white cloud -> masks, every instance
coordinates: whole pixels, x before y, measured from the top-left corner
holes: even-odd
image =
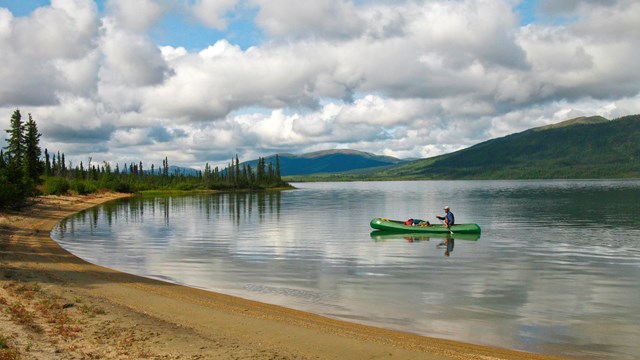
[[[11,12],[4,8],[0,8],[0,40],[4,43],[8,39],[11,34],[14,18]],[[7,46],[7,44],[3,44],[3,46]]]
[[[34,114],[47,144],[61,146],[83,159],[89,151],[96,159],[149,162],[167,156],[186,165],[229,160],[230,155],[264,156],[283,150],[296,153],[331,148],[350,148],[403,157],[425,157],[459,149],[487,139],[566,119],[571,116],[599,114],[611,118],[640,112],[640,73],[635,70],[640,50],[640,3],[631,0],[609,1],[606,7],[595,1],[540,2],[540,11],[553,19],[561,18],[565,21],[537,22],[521,27],[511,0],[411,1],[386,1],[364,2],[333,0],[306,2],[284,0],[268,1],[109,1],[103,15],[91,0],[58,0],[21,18],[0,7],[0,114],[10,114],[0,120],[5,129],[15,107]],[[210,47],[194,50],[179,46],[157,46],[152,37],[171,10],[214,29],[224,29],[247,13],[250,6],[265,41],[248,48],[234,44],[231,38],[212,38]]]
[[[590,97],[601,99],[610,99],[632,97],[638,94],[640,74],[631,70],[634,66],[634,60],[640,56],[640,26],[636,20],[640,20],[640,4],[636,3],[623,2],[614,8],[588,7],[591,11],[587,13],[581,10],[581,19],[571,24],[550,26],[546,25],[529,25],[519,33],[519,42],[526,51],[528,60],[531,64],[531,71],[524,73],[526,77],[548,91],[537,94],[531,94],[531,101],[539,101],[547,98],[560,99],[576,99]],[[609,33],[610,25],[616,29]]]
[[[318,0],[314,1],[278,0],[253,0],[260,9],[255,22],[269,34],[276,37],[295,38],[350,38],[362,34],[364,23],[353,2],[340,0]]]
[[[80,96],[88,96],[95,93],[98,80],[98,72],[100,65],[100,55],[98,51],[87,51],[84,57],[69,60],[63,59],[52,61],[53,67],[59,74],[62,87],[58,91],[58,93],[71,93]]]
[[[227,24],[225,17],[225,15],[235,7],[239,0],[197,0],[192,6],[191,10],[194,16],[207,26],[217,29],[222,29],[226,28]]]
[[[96,6],[92,1],[54,0],[50,7],[39,8],[28,17],[14,17],[4,9],[0,9],[0,61],[3,65],[0,71],[0,81],[3,85],[0,91],[0,105],[24,104],[34,106],[55,104],[59,93],[69,91],[83,91],[91,88],[95,82],[95,69],[87,57],[98,32],[98,19]],[[66,64],[75,64],[81,66],[77,74],[68,73]]]
[[[27,57],[33,57],[40,61],[49,58],[67,58],[81,56],[91,44],[91,42],[97,33],[97,9],[94,3],[87,1],[60,0],[52,2],[51,7],[38,8],[29,18],[17,18],[13,20],[12,43],[13,49],[18,53]]]
[[[160,50],[148,37],[121,30],[108,18],[103,21],[103,32],[100,43],[100,49],[104,57],[104,62],[100,72],[101,80],[107,83],[123,84],[128,86],[139,87],[160,84],[169,72]]]
[[[149,29],[158,22],[163,14],[171,9],[167,1],[161,2],[155,0],[109,0],[107,3],[107,9],[114,22],[116,23],[118,28],[128,31],[141,33]]]

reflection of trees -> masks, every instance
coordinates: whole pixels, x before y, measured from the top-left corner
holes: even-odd
[[[136,198],[124,200],[129,202],[129,213],[125,215],[135,222],[143,222],[145,206],[152,217],[157,217],[156,211],[161,211],[165,226],[169,226],[172,212],[183,213],[196,209],[205,216],[206,220],[226,214],[234,224],[239,225],[242,219],[251,219],[256,213],[261,222],[267,214],[274,214],[279,217],[281,206],[281,191],[271,192],[245,192],[182,196],[161,196],[150,198]],[[111,208],[109,214],[119,212]]]
[[[207,220],[225,214],[238,227],[243,219],[251,219],[256,213],[260,222],[264,221],[265,215],[273,214],[279,217],[281,209],[281,191],[272,192],[246,192],[182,196],[165,196],[129,198],[88,209],[61,221],[56,228],[56,232],[60,238],[64,238],[66,234],[74,235],[76,225],[88,225],[91,234],[97,228],[100,222],[104,221],[109,229],[115,223],[119,226],[126,226],[130,223],[143,223],[145,216],[145,211],[153,218],[157,217],[159,212],[165,226],[170,226],[170,219],[173,212],[185,213],[197,209],[204,214]]]

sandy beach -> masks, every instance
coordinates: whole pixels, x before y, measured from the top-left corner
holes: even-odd
[[[63,218],[81,210],[128,195],[109,193],[89,196],[41,197],[34,199],[32,205],[19,212],[0,212],[0,359],[342,359],[549,359],[553,357],[437,339],[341,321],[299,311],[125,274],[88,263],[72,255],[57,245],[49,236],[50,230]]]

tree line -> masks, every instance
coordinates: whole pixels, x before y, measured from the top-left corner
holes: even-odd
[[[65,160],[65,154],[58,152],[50,154],[48,149],[41,150],[39,143],[41,135],[38,130],[37,125],[29,113],[27,122],[23,121],[20,111],[16,110],[11,117],[10,128],[6,130],[8,135],[7,144],[0,152],[0,207],[20,207],[29,197],[41,194],[64,194],[69,193],[86,194],[100,191],[135,192],[149,190],[240,190],[245,189],[256,190],[290,186],[281,179],[279,157],[276,156],[275,167],[271,162],[267,164],[264,158],[259,158],[255,170],[250,164],[240,164],[238,156],[231,160],[226,168],[212,167],[206,162],[204,170],[187,173],[175,167],[172,172],[167,157],[162,160],[162,167],[157,167],[153,164],[146,168],[141,161],[112,166],[110,162],[95,163],[90,156],[86,165],[82,162],[73,166],[73,162]]]

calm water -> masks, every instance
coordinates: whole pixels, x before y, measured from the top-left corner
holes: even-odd
[[[448,339],[579,358],[630,359],[640,355],[640,181],[435,181],[428,182],[300,183],[297,190],[275,193],[206,195],[178,197],[133,198],[91,209],[65,220],[52,231],[52,237],[72,253],[91,262],[130,273],[295,308],[342,319]],[[456,239],[449,257],[443,256],[446,248],[437,246],[443,239],[402,236],[377,236],[368,225],[371,218],[380,216],[397,219],[420,218],[435,222],[444,204],[450,206],[458,223],[473,222],[482,226],[482,237],[475,241]]]

